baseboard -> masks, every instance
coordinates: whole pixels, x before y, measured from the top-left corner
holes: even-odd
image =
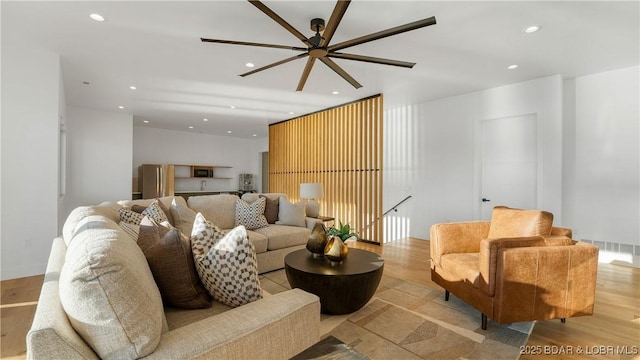
[[[44,274],[46,269],[47,263],[43,263],[41,264],[33,264],[25,266],[7,267],[2,267],[0,275],[0,279],[1,281],[20,278],[27,277]]]

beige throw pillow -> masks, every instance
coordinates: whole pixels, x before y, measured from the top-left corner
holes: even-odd
[[[87,229],[76,236],[67,249],[65,262],[60,273],[59,287],[61,303],[74,329],[95,352],[101,358],[139,358],[151,354],[159,344],[163,325],[163,306],[161,297],[144,255],[138,245],[119,229]]]
[[[279,202],[279,206],[278,221],[276,221],[276,224],[281,225],[289,225],[294,226],[305,227],[306,225],[305,204],[301,202],[298,202],[294,204],[284,197],[280,197]]]

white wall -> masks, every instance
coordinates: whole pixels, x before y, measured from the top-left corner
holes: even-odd
[[[2,113],[1,134],[2,138],[1,217],[0,241],[1,247],[1,279],[8,279],[44,273],[53,238],[57,235],[58,189],[58,139],[60,58],[57,54],[31,49],[28,45],[15,42],[3,31],[2,38]]]
[[[263,151],[264,141],[195,133],[134,126],[133,131],[133,167],[129,169],[129,176],[134,178],[133,188],[137,189],[138,166],[142,164],[170,164],[228,166],[233,168],[216,170],[216,176],[231,177],[231,180],[219,179],[176,179],[175,191],[185,191],[200,190],[200,181],[205,180],[207,184],[205,191],[222,191],[237,190],[239,185],[239,173],[249,173],[255,175],[255,183],[258,188],[261,182],[260,171],[260,152]]]
[[[580,77],[565,81],[565,158],[564,215],[566,222],[572,226],[575,238],[601,242],[640,245],[640,122],[639,99],[640,75],[639,66],[627,68]],[[640,255],[640,251],[636,248],[636,255]],[[624,250],[611,248],[615,251]]]
[[[131,187],[130,172],[132,161],[133,142],[132,137],[133,126],[132,115],[123,113],[99,111],[90,109],[68,106],[65,124],[67,136],[67,176],[66,193],[63,200],[65,212],[63,219],[77,206],[131,198]]]
[[[527,114],[536,114],[538,121],[538,138],[540,142],[542,166],[539,177],[539,207],[555,213],[555,224],[562,224],[562,90],[562,78],[558,75],[394,109],[385,109],[384,130],[384,190],[383,207],[385,211],[408,195],[414,196],[385,219],[385,242],[408,236],[429,239],[429,226],[435,223],[454,221],[476,220],[480,218],[480,124],[482,120],[502,118]]]

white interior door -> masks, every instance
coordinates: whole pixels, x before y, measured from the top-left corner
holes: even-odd
[[[538,158],[537,123],[537,118],[535,114],[518,116],[498,119],[485,120],[481,122],[482,134],[482,160],[481,192],[482,200],[481,211],[483,220],[490,220],[493,207],[500,205],[534,210],[537,206]]]

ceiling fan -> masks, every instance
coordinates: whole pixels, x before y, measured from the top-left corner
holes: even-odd
[[[317,58],[357,89],[363,86],[330,58],[336,58],[388,65],[412,68],[416,63],[373,57],[339,52],[339,50],[432,25],[436,24],[435,16],[377,32],[332,45],[329,44],[338,26],[350,3],[350,0],[338,0],[326,26],[324,19],[316,18],[311,20],[311,29],[317,33],[309,39],[260,1],[254,0],[248,1],[287,30],[304,43],[308,47],[295,47],[291,46],[215,39],[201,38],[202,42],[230,44],[285,49],[302,52],[299,54],[239,75],[244,77],[291,61],[308,57],[307,63],[299,81],[296,91],[302,90]]]

